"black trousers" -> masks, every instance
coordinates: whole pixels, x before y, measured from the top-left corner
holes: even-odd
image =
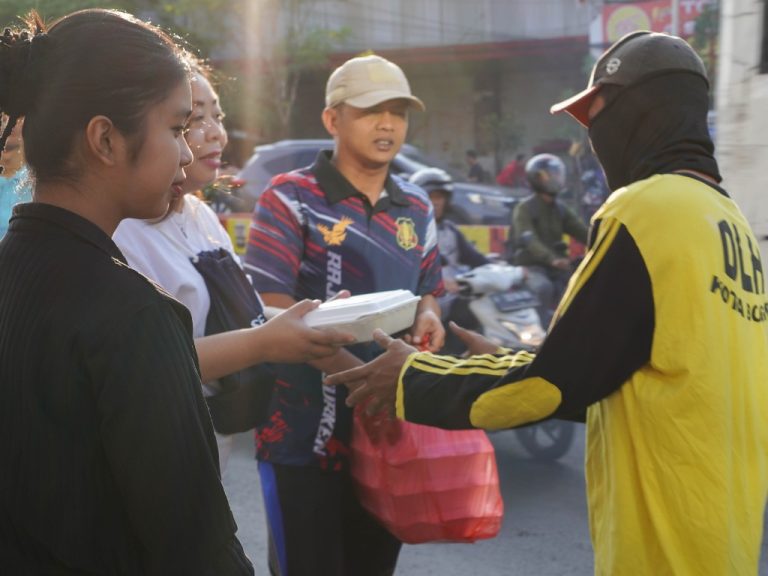
[[[393,576],[402,544],[373,519],[358,503],[348,471],[327,471],[315,467],[289,466],[260,461],[259,468],[267,514],[270,542],[269,566],[272,576]]]

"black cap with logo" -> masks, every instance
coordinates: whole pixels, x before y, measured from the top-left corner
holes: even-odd
[[[622,86],[628,86],[658,74],[674,72],[687,72],[696,74],[707,80],[707,71],[701,59],[686,41],[678,37],[665,34],[646,31],[637,31],[625,35],[604,52],[594,66],[587,88],[581,92],[551,107],[551,113],[567,112],[585,127],[589,125],[588,112],[594,98],[602,85],[607,84]]]

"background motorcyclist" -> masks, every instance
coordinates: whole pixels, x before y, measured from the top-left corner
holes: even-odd
[[[546,327],[572,272],[571,262],[567,255],[562,235],[567,234],[583,244],[587,243],[588,228],[578,216],[556,197],[564,189],[566,178],[565,164],[556,156],[551,154],[540,154],[531,158],[526,165],[526,175],[534,194],[521,202],[514,209],[510,231],[510,262],[528,268],[527,286],[541,301],[540,313],[542,322]]]
[[[438,248],[440,253],[444,283],[446,294],[438,299],[441,309],[442,321],[446,322],[450,319],[463,326],[472,327],[476,322],[466,305],[458,296],[460,287],[455,278],[460,272],[489,263],[488,259],[473,246],[453,222],[445,217],[450,207],[453,189],[453,182],[451,176],[440,168],[424,168],[412,174],[409,180],[427,192],[433,204],[438,233]],[[449,329],[446,333],[446,350],[452,350],[457,345],[464,349],[463,345]]]

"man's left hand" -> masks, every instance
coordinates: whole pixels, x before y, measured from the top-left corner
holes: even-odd
[[[404,336],[404,340],[408,343],[422,350],[432,352],[437,352],[443,347],[445,339],[445,329],[438,315],[430,309],[422,310],[417,316],[416,320],[409,333]]]

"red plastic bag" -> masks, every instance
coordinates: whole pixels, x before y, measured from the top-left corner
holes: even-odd
[[[351,473],[361,505],[396,537],[409,544],[440,541],[467,542],[495,537],[500,530],[503,513],[503,503],[500,492],[494,449],[484,432],[479,430],[451,431],[380,417],[368,417],[359,405],[355,411],[351,450]]]

